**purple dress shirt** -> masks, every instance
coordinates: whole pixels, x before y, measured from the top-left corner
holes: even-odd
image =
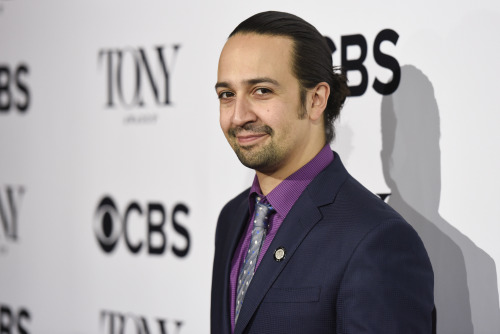
[[[271,204],[274,208],[276,212],[270,217],[267,234],[263,242],[255,268],[256,271],[263,257],[270,245],[282,223],[293,206],[304,190],[315,177],[333,161],[334,156],[329,145],[325,145],[321,151],[309,162],[294,173],[284,180],[266,196],[262,195],[257,176],[255,176],[249,195],[249,208],[250,218],[247,224],[246,232],[242,237],[236,249],[231,263],[230,282],[231,314],[231,329],[234,333],[235,321],[235,300],[237,285],[237,279],[250,243],[255,204],[255,197],[261,197],[261,202]]]

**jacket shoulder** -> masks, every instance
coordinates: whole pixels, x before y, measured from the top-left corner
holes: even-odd
[[[250,189],[251,188],[247,188],[239,194],[232,199],[227,202],[222,209],[219,216],[219,221],[227,215],[233,213],[239,206],[243,204],[243,202],[247,200]]]
[[[353,218],[358,218],[363,221],[371,222],[375,223],[377,221],[394,220],[406,223],[403,217],[377,195],[371,192],[355,179],[349,175],[336,196],[335,202],[337,205],[345,208],[346,212],[350,212]]]
[[[245,205],[247,200],[250,188],[247,188],[224,205],[219,215],[217,223],[215,238],[216,243],[221,238],[221,233],[225,235],[228,229],[228,225],[234,223],[235,216],[236,212],[238,212],[242,205]]]

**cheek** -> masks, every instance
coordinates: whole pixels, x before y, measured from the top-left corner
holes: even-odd
[[[274,129],[286,128],[289,121],[286,109],[283,108],[283,106],[278,107],[266,109],[259,117],[262,122],[267,125]]]

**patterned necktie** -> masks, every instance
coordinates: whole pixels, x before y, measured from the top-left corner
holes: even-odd
[[[274,212],[274,208],[267,204],[259,203],[260,199],[258,196],[256,199],[255,215],[253,223],[253,226],[249,248],[244,261],[243,266],[240,272],[238,279],[236,302],[235,319],[236,324],[241,309],[246,292],[254,275],[256,263],[258,258],[262,243],[267,233],[268,221],[268,217]]]

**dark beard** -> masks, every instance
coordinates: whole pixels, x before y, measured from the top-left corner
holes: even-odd
[[[264,125],[257,125],[253,123],[248,123],[240,127],[229,129],[228,133],[232,140],[232,147],[238,158],[243,165],[249,168],[262,172],[273,170],[280,162],[280,158],[279,151],[274,143],[268,144],[260,149],[256,148],[257,145],[248,146],[244,147],[240,147],[237,143],[236,135],[243,130],[259,134],[267,134],[272,138],[274,132],[271,127]]]
[[[279,164],[281,159],[276,148],[274,144],[270,144],[260,149],[255,148],[252,146],[242,148],[238,146],[233,148],[238,158],[243,165],[247,167],[264,173],[270,171],[274,170]],[[255,152],[252,153],[250,152],[255,149]]]

